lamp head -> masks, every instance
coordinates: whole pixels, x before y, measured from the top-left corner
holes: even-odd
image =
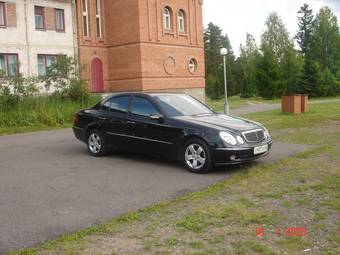
[[[225,48],[223,48],[220,50],[220,54],[224,56],[226,56],[228,54],[228,50]]]

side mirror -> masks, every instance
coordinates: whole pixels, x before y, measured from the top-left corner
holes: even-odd
[[[156,113],[158,114],[152,114],[150,115],[150,119],[155,120],[159,122],[160,122],[164,120],[164,116],[160,114]]]

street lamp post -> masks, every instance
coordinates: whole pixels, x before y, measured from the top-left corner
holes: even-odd
[[[224,113],[227,115],[229,115],[229,107],[227,91],[227,72],[226,61],[226,57],[228,53],[228,50],[226,48],[222,48],[220,52],[220,53],[223,57],[224,71],[224,80],[225,96]]]

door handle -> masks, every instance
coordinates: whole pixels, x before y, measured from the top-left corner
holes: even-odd
[[[99,120],[107,120],[107,118],[105,117],[98,117]]]
[[[135,125],[137,123],[133,121],[127,121],[126,123],[128,124]]]

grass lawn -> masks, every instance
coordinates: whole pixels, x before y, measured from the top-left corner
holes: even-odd
[[[311,105],[309,113],[297,116],[285,114],[275,111],[247,115],[246,117],[263,122],[271,131],[274,141],[278,141],[312,145],[304,152],[276,163],[264,166],[255,163],[229,168],[231,177],[223,182],[211,186],[204,190],[155,205],[137,212],[131,212],[104,224],[62,236],[58,240],[50,241],[36,248],[22,251],[16,251],[11,254],[303,254],[340,254],[340,102]],[[304,236],[296,237],[288,236],[290,228],[305,229]],[[259,235],[263,229],[264,235],[256,236],[256,230]]]
[[[238,108],[256,104],[277,104],[281,103],[281,99],[273,99],[269,100],[258,97],[246,98],[241,98],[238,96],[233,96],[228,98],[228,101],[231,109],[236,109]],[[224,107],[224,98],[218,100],[214,100],[208,97],[206,97],[206,104],[216,111],[223,111]],[[324,97],[322,98],[314,98],[310,99],[310,102],[316,101],[320,101],[338,99],[340,100],[340,97]]]
[[[265,104],[280,103],[280,99],[267,100],[259,97],[245,98],[241,98],[238,96],[233,96],[228,98],[228,101],[231,109],[234,109],[254,104]],[[206,104],[210,106],[212,108],[217,111],[222,111],[224,108],[224,98],[218,100],[214,100],[208,97],[206,97]]]
[[[84,103],[78,103],[57,99],[53,97],[45,97],[27,98],[22,101],[19,105],[11,107],[10,109],[2,109],[0,106],[0,135],[4,135],[16,133],[31,132],[31,131],[46,130],[58,128],[72,127],[73,114],[80,109],[88,107],[93,105],[99,101],[100,97],[92,96],[88,102]]]

